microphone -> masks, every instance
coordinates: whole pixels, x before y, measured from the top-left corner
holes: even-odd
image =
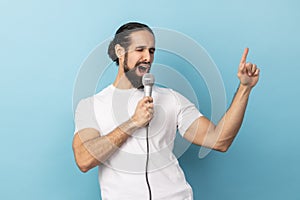
[[[143,75],[142,79],[142,83],[144,86],[144,96],[150,96],[151,98],[152,92],[152,88],[154,84],[155,80],[154,76],[152,74],[148,73],[147,73]],[[146,144],[147,154],[145,170],[145,176],[148,189],[149,195],[149,200],[152,200],[152,193],[148,177],[148,173],[149,157],[149,122],[146,126]]]
[[[152,87],[154,84],[155,80],[154,76],[151,73],[147,73],[143,75],[142,79],[142,83],[144,86],[144,96],[150,96],[151,98],[152,92]]]

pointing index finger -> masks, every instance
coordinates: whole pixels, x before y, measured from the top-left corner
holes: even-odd
[[[240,62],[242,64],[246,63],[247,56],[249,49],[250,48],[245,48],[245,49]]]

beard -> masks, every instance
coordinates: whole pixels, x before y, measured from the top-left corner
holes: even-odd
[[[133,87],[139,89],[143,89],[144,87],[142,83],[142,76],[138,76],[136,73],[136,71],[138,67],[139,66],[135,66],[133,69],[129,70],[126,72],[125,73],[126,76],[131,83]]]
[[[144,87],[142,81],[143,76],[138,76],[136,72],[137,71],[140,64],[143,64],[143,62],[140,62],[136,64],[134,68],[130,69],[129,68],[127,64],[128,56],[128,55],[126,52],[125,54],[123,66],[124,66],[124,71],[126,76],[131,83],[133,87],[139,89],[143,89]],[[148,64],[150,63],[145,63]]]

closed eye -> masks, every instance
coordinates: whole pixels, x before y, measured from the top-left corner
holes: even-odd
[[[141,52],[145,49],[141,48],[136,48],[136,51],[139,51]]]
[[[144,47],[137,47],[136,50],[137,51],[141,52],[145,50],[146,49],[148,48]],[[155,48],[149,48],[149,52],[150,54],[154,54],[155,50]]]
[[[155,50],[155,48],[150,48],[149,51],[151,54],[154,54]]]

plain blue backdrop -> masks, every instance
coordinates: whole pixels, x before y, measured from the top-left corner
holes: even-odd
[[[78,170],[74,161],[71,147],[74,128],[72,99],[75,80],[81,64],[93,49],[100,43],[111,36],[120,25],[129,21],[138,21],[146,23],[151,26],[172,29],[187,35],[203,46],[217,65],[223,79],[229,104],[238,85],[237,68],[244,47],[250,47],[249,60],[261,67],[261,79],[251,95],[243,125],[230,150],[226,153],[213,152],[203,159],[198,158],[199,147],[191,146],[180,159],[180,163],[184,170],[187,178],[194,190],[195,200],[216,200],[220,199],[237,200],[263,200],[268,199],[279,200],[284,199],[299,200],[300,179],[299,122],[299,108],[300,92],[298,86],[300,70],[299,62],[300,32],[300,2],[295,0],[250,0],[170,1],[107,1],[59,0],[45,1],[31,0],[25,1],[9,0],[0,0],[0,64],[1,68],[0,83],[1,92],[0,143],[1,160],[0,171],[0,199],[65,200],[100,199],[96,168],[85,174]]]

